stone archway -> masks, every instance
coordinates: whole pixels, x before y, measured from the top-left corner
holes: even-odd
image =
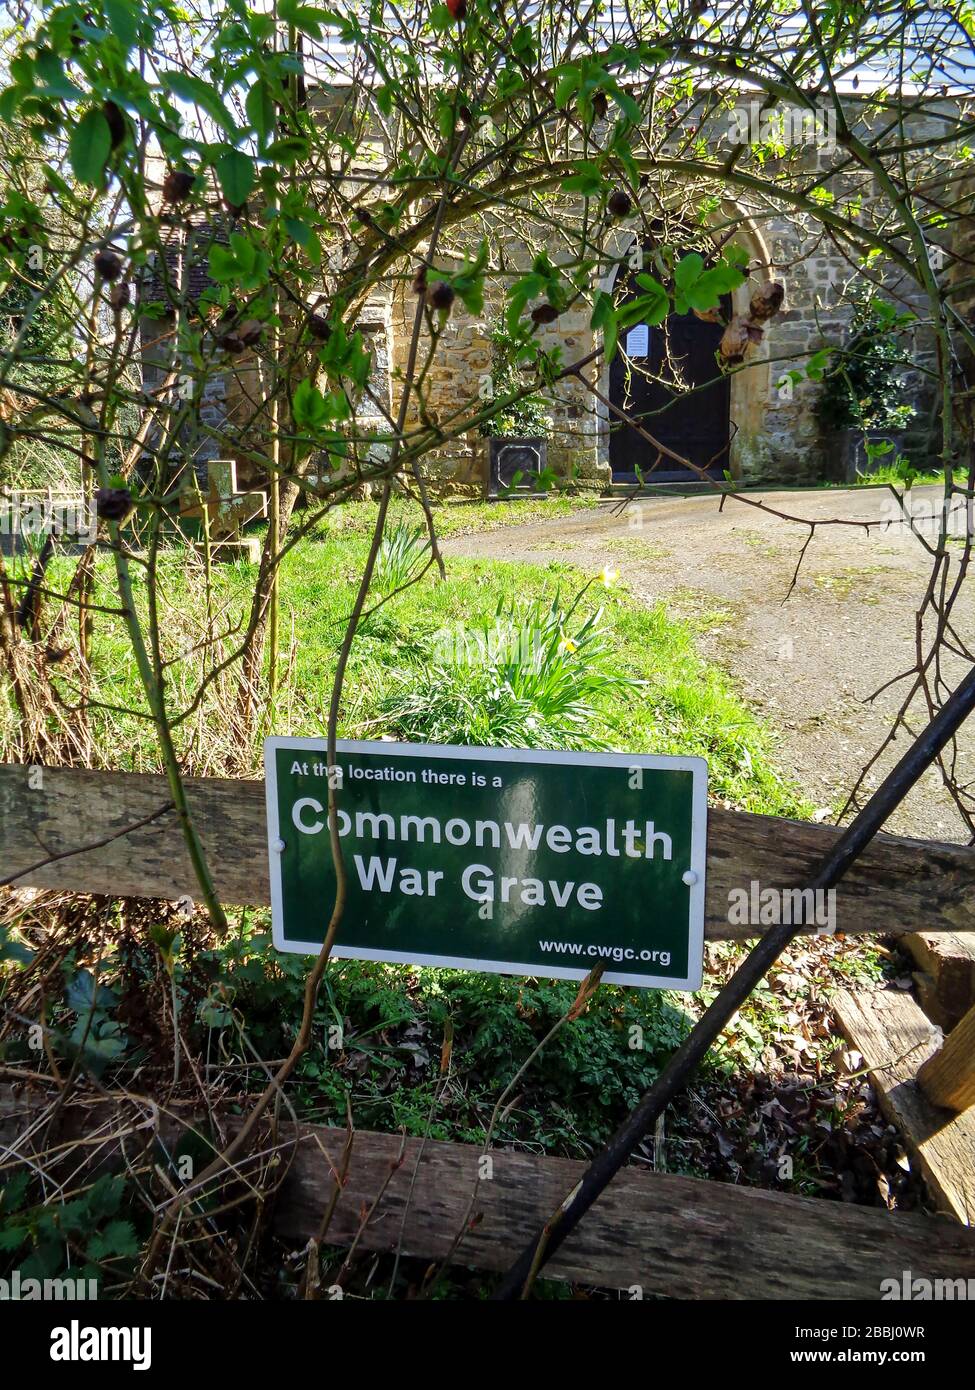
[[[743,367],[731,373],[727,379],[728,445],[725,463],[714,470],[720,474],[725,467],[736,477],[741,476],[745,463],[753,454],[762,432],[765,414],[769,404],[770,375],[768,334]],[[749,252],[749,270],[771,274],[771,257],[763,236],[752,219],[733,203],[724,202],[719,219],[725,226],[734,219],[739,225],[734,239]],[[629,254],[639,234],[639,229],[631,228],[617,231],[608,249],[614,263],[599,287],[611,294],[622,266],[627,267]],[[599,402],[597,454],[600,471],[612,477],[611,444],[611,417],[607,407]],[[747,314],[752,287],[746,283],[734,292],[725,308],[726,312]],[[602,361],[599,373],[599,389],[604,398],[614,399],[613,363]],[[674,481],[681,470],[676,468],[660,481]],[[692,481],[695,475],[683,469],[684,477]]]

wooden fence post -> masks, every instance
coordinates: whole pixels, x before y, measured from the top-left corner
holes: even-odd
[[[917,1083],[929,1101],[959,1114],[975,1103],[975,1006],[973,1006],[947,1037],[942,1047],[921,1066],[917,1075]]]

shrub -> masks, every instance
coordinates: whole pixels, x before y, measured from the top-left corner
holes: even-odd
[[[499,438],[551,438],[553,423],[545,400],[537,395],[528,395],[521,398],[492,416],[482,427],[482,435]],[[510,395],[524,388],[525,383],[520,366],[522,355],[527,363],[534,363],[534,352],[507,330],[502,321],[495,321],[489,333],[492,350],[491,373],[494,399]]]
[[[825,374],[815,413],[825,430],[889,430],[902,428],[914,414],[913,406],[904,403],[897,370],[909,364],[900,337],[912,316],[898,312],[893,305],[877,296],[858,292],[855,296],[849,341],[844,349],[836,353],[829,371]]]
[[[493,623],[474,628],[447,629],[432,635],[427,655],[412,666],[392,673],[391,688],[381,703],[381,715],[407,739],[430,742],[558,749],[600,749],[608,746],[597,727],[603,723],[594,705],[607,692],[625,693],[642,684],[608,666],[609,647],[600,609],[583,619],[576,614],[583,591],[564,609],[558,593],[549,605],[539,598],[527,603],[499,603]]]

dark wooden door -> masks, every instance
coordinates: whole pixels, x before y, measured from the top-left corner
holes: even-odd
[[[658,440],[718,478],[727,470],[730,433],[730,378],[721,374],[715,356],[723,331],[722,324],[704,322],[691,312],[684,315],[671,314],[666,324],[647,329],[647,356],[632,354],[632,371],[619,350],[610,366],[610,400],[641,423]],[[610,416],[610,461],[614,480],[634,480],[638,471],[649,481],[693,481],[698,475],[665,455],[658,460],[659,451],[631,427]],[[726,322],[731,313],[730,297],[720,308]],[[621,348],[627,344],[628,333],[621,334]],[[676,380],[680,385],[677,389],[667,384]]]

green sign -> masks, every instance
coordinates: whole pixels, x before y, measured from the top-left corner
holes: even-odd
[[[337,823],[348,884],[347,902],[334,947],[335,956],[581,980],[601,962],[607,983],[696,990],[702,977],[706,834],[706,762],[696,758],[550,752],[369,742],[339,742],[336,766],[329,770],[324,739],[270,738],[265,749],[273,934],[278,950],[317,954],[324,939],[336,892],[327,812],[330,781],[335,790]]]

